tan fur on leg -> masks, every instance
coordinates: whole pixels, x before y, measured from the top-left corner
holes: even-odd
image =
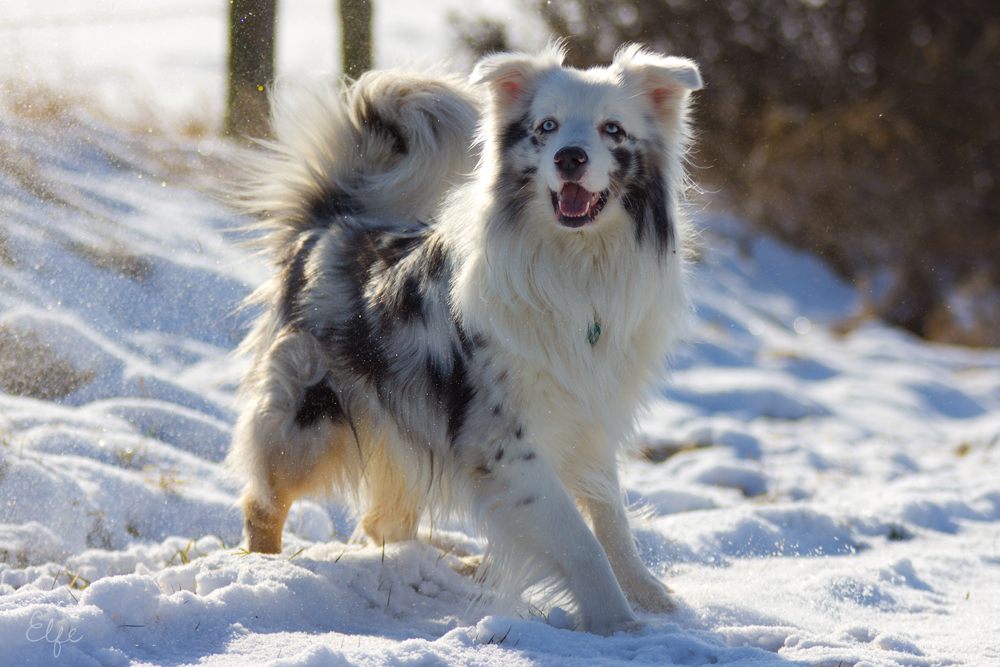
[[[384,436],[365,466],[364,481],[369,501],[367,510],[358,527],[373,544],[391,543],[416,539],[418,525],[423,511],[421,495],[404,473],[404,469],[390,452]]]
[[[247,500],[244,504],[245,528],[248,544],[247,549],[252,552],[276,554],[281,552],[282,540],[282,531],[291,503],[276,503],[273,508],[268,508],[263,505],[252,500]]]

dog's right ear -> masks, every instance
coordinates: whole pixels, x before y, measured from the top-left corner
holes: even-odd
[[[564,50],[558,44],[551,44],[536,56],[520,53],[506,53],[487,56],[480,60],[473,71],[469,81],[474,85],[487,84],[496,109],[502,113],[513,113],[520,110],[531,94],[542,74],[555,68],[561,67],[564,57]]]

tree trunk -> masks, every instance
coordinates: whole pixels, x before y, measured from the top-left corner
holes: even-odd
[[[356,79],[362,74],[372,68],[372,28],[373,8],[370,0],[340,0],[340,12],[342,28],[342,58],[344,75],[352,79]]]
[[[265,138],[270,136],[268,92],[274,77],[274,41],[277,0],[230,0],[229,86],[228,90],[226,120],[226,134],[246,138]]]

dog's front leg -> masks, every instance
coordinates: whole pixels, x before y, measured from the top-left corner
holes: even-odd
[[[581,498],[581,502],[590,517],[596,537],[603,547],[617,579],[628,600],[649,612],[665,613],[673,610],[674,605],[669,593],[669,589],[650,573],[642,562],[631,533],[625,508],[622,501],[616,475],[604,483],[607,496],[592,496]]]
[[[504,452],[501,448],[499,455],[473,468],[473,492],[484,523],[489,542],[489,551],[484,562],[486,578],[501,586],[523,587],[540,581],[558,582],[569,592],[577,606],[578,629],[604,635],[623,630],[634,630],[640,626],[619,586],[606,555],[550,463],[529,450]]]

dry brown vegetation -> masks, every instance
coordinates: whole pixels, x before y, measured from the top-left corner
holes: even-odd
[[[97,247],[77,241],[67,245],[67,249],[89,262],[93,266],[105,271],[109,271],[138,282],[146,280],[152,272],[152,267],[148,260],[131,252],[123,245],[113,242],[104,247]]]
[[[136,169],[162,180],[212,188],[228,177],[230,146],[218,136],[216,124],[209,119],[195,114],[179,117],[168,117],[143,100],[137,99],[122,106],[127,110],[122,113],[112,111],[105,102],[69,83],[63,85],[7,79],[0,82],[0,110],[9,122],[17,122],[39,133],[61,133],[73,138],[94,143],[96,149],[107,153],[111,163]],[[33,166],[33,157],[8,143],[0,131],[0,167],[44,198],[52,195]],[[118,138],[117,142],[110,140],[111,134]]]
[[[156,182],[180,182],[211,190],[226,177],[228,144],[213,134],[208,124],[188,119],[171,124],[137,104],[130,116],[113,115],[101,101],[75,90],[71,83],[63,91],[52,85],[7,81],[0,83],[0,190],[6,198],[4,206],[30,206],[45,215],[65,215],[72,220],[71,231],[63,238],[50,240],[96,267],[137,282],[147,281],[153,270],[151,262],[125,245],[128,235],[119,218],[99,200],[82,195],[65,176],[58,153],[62,147],[68,155],[84,150],[110,171],[135,172]],[[0,323],[0,392],[53,401],[73,393],[93,379],[93,370],[77,367],[47,344],[37,333]],[[16,254],[10,229],[0,208],[0,265],[15,272],[36,259]],[[212,155],[199,150],[200,141],[212,142]]]
[[[93,371],[75,368],[72,363],[55,352],[33,332],[20,330],[7,325],[0,325],[0,387],[9,394],[47,400],[54,400],[72,393],[93,379]]]

